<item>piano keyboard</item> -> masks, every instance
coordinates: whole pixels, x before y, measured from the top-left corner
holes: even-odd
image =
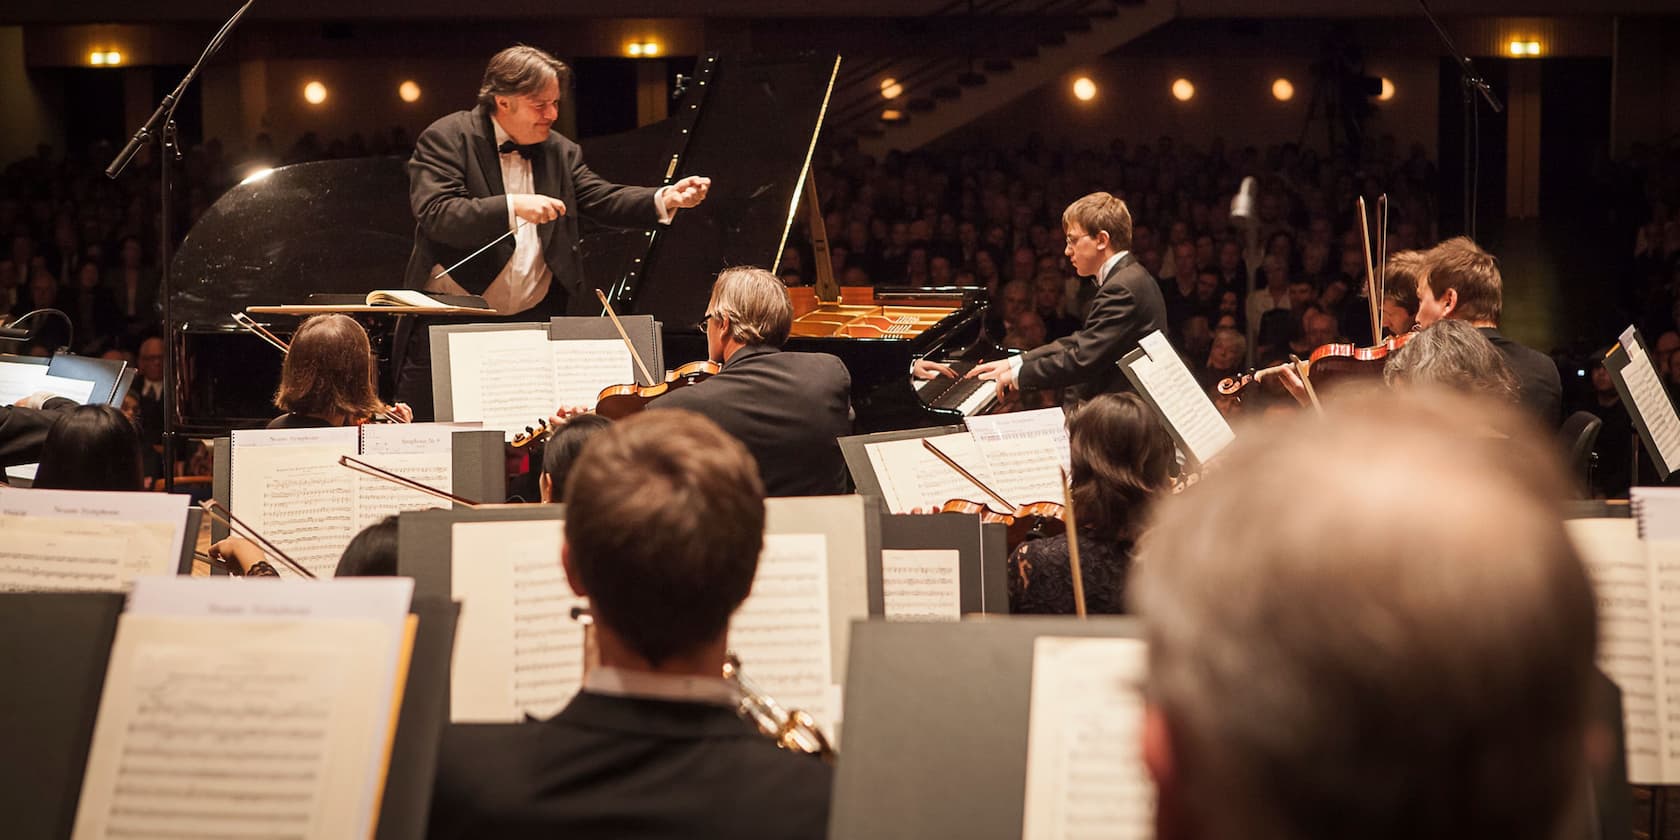
[[[942,376],[932,380],[915,380],[914,386],[918,394],[926,404],[934,408],[958,411],[964,417],[987,412],[996,405],[998,389],[995,381],[975,379],[959,379],[954,381]],[[958,360],[948,364],[962,377],[974,367],[976,363]]]

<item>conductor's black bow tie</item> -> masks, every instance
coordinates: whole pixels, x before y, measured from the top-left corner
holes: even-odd
[[[526,144],[523,145],[515,143],[512,139],[502,142],[498,148],[499,153],[506,154],[516,152],[529,161],[536,155],[541,143]]]

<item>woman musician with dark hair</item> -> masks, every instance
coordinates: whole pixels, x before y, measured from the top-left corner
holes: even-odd
[[[413,412],[404,404],[387,405],[377,396],[373,356],[367,333],[356,321],[343,314],[327,314],[308,317],[293,335],[282,371],[281,382],[274,399],[275,406],[287,412],[269,423],[269,429],[309,428],[356,425],[378,418],[409,422]]]

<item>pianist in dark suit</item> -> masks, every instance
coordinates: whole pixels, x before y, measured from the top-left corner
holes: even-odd
[[[415,243],[404,281],[407,287],[442,293],[481,295],[502,319],[530,321],[566,314],[568,301],[587,295],[578,243],[579,214],[611,227],[647,228],[670,219],[676,209],[698,205],[706,195],[710,179],[691,176],[660,189],[612,184],[589,170],[578,145],[553,130],[561,95],[570,82],[570,68],[536,47],[516,46],[498,52],[487,65],[476,108],[442,117],[418,136],[409,166],[411,206],[417,221]],[[405,318],[396,336],[399,399],[414,406],[419,420],[433,417],[428,322]],[[439,273],[511,230],[515,233],[444,276]]]
[[[997,381],[1003,390],[1063,388],[1063,404],[1069,407],[1100,394],[1130,390],[1126,378],[1116,363],[1145,336],[1168,325],[1166,309],[1158,284],[1131,253],[1132,220],[1125,202],[1105,192],[1096,192],[1078,199],[1063,212],[1066,252],[1079,276],[1096,277],[1097,291],[1079,331],[1012,358],[977,366],[967,375]]]
[[[647,411],[597,433],[579,456],[566,484],[567,521],[562,563],[573,589],[590,600],[601,660],[585,677],[582,691],[551,720],[518,724],[451,725],[442,740],[428,838],[458,838],[684,838],[730,840],[823,838],[826,831],[833,771],[821,759],[782,750],[736,714],[737,690],[722,678],[730,617],[750,592],[762,544],[765,509],[757,469],[744,447],[712,422],[689,411]]]
[[[704,323],[711,360],[722,364],[721,372],[695,385],[672,392],[649,404],[651,408],[680,408],[702,413],[745,444],[756,460],[767,492],[771,496],[824,495],[846,493],[847,473],[837,438],[851,433],[850,374],[840,358],[822,353],[783,352],[779,349],[791,330],[792,307],[788,292],[776,276],[760,268],[738,267],[721,271],[713,288]]]

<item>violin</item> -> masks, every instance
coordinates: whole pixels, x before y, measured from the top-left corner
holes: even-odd
[[[594,413],[612,420],[617,420],[642,411],[650,402],[675,390],[701,382],[720,371],[722,367],[711,360],[701,360],[684,365],[670,372],[663,381],[652,385],[627,384],[609,386],[599,392]],[[527,426],[523,433],[517,433],[509,445],[514,450],[526,449],[545,440],[559,428],[545,419],[538,419],[534,426]]]
[[[982,523],[993,523],[1005,525],[1007,532],[1006,544],[1011,552],[1022,543],[1030,539],[1055,536],[1066,532],[1066,523],[1064,517],[1065,505],[1052,502],[1042,501],[1022,505],[1010,513],[1000,513],[985,504],[964,499],[953,499],[938,506],[935,512],[974,514],[979,516]]]
[[[1321,383],[1325,377],[1367,376],[1380,375],[1387,358],[1406,344],[1413,333],[1408,332],[1386,338],[1381,344],[1365,347],[1349,343],[1333,343],[1324,345],[1314,350],[1303,364],[1303,371]],[[1234,396],[1251,384],[1268,382],[1285,370],[1295,367],[1290,362],[1243,373],[1223,380],[1215,387],[1220,396]]]

